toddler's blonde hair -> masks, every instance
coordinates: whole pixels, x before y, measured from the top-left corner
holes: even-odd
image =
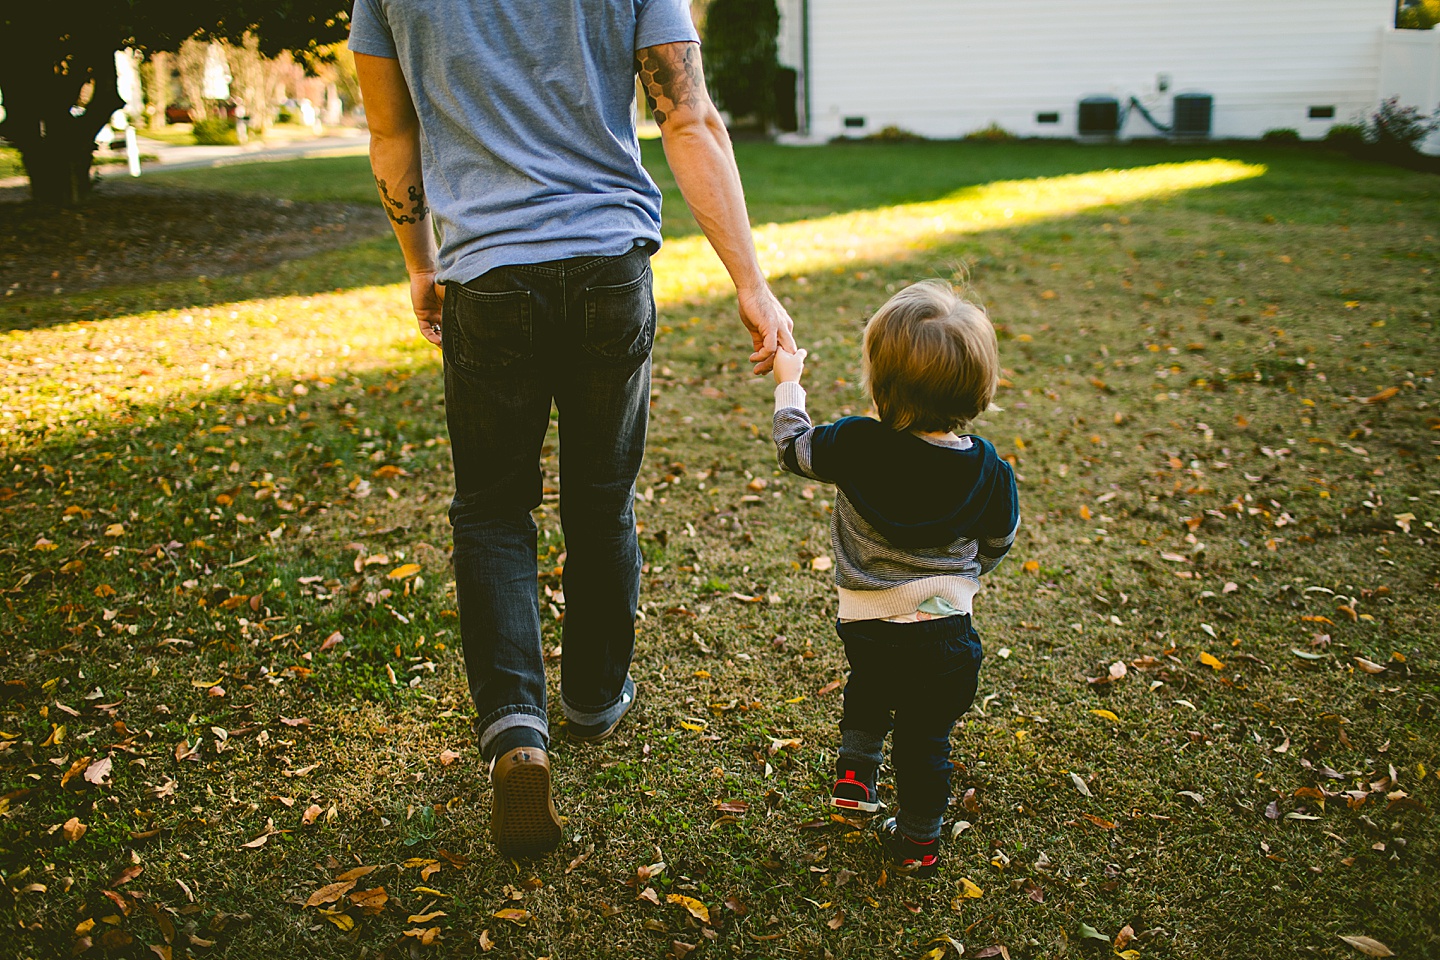
[[[862,360],[862,378],[883,423],[898,431],[944,432],[954,430],[972,420],[989,407],[999,379],[998,347],[994,327],[983,309],[957,295],[951,285],[941,280],[920,281],[898,292],[878,310],[865,327]]]

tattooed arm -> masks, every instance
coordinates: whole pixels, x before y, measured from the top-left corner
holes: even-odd
[[[418,119],[398,60],[355,53],[356,66],[371,134],[370,160],[380,198],[401,247],[410,281],[411,301],[422,336],[437,346],[441,343],[441,305],[444,289],[435,283],[438,256],[432,220],[426,200],[422,175]]]
[[[676,181],[693,215],[725,266],[737,290],[741,319],[752,336],[754,351],[750,357],[757,375],[771,370],[777,345],[794,353],[791,318],[770,290],[758,263],[750,229],[741,182],[727,131],[706,90],[698,43],[679,42],[639,49],[635,63],[643,90],[660,130],[665,153]]]

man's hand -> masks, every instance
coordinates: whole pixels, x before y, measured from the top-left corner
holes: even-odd
[[[767,286],[756,293],[740,293],[738,299],[741,319],[752,337],[754,351],[748,359],[755,364],[753,373],[760,376],[770,371],[775,363],[777,348],[793,354],[796,350],[793,334],[793,322],[785,309]]]
[[[798,384],[803,374],[804,362],[808,352],[803,349],[792,352],[782,348],[776,352],[774,359],[773,373],[777,384],[791,382]]]
[[[442,306],[445,293],[444,285],[435,283],[435,273],[417,273],[410,276],[410,294],[413,308],[421,334],[424,338],[437,347],[442,345]]]

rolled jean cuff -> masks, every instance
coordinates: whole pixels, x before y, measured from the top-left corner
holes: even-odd
[[[897,825],[902,833],[907,837],[915,841],[926,842],[936,839],[940,836],[942,827],[942,816],[920,815],[910,816],[902,806],[897,815]]]
[[[597,707],[581,707],[573,705],[562,693],[562,709],[567,720],[574,725],[588,727],[609,727],[626,712],[635,695],[636,686],[632,678],[627,674],[620,694],[607,704]]]
[[[476,725],[482,756],[489,758],[491,746],[498,735],[509,729],[523,726],[532,728],[538,731],[548,744],[549,739],[548,722],[543,712],[536,712],[536,708],[523,704],[497,710]]]

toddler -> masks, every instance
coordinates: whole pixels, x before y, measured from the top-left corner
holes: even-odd
[[[989,408],[999,375],[996,334],[984,310],[958,297],[947,283],[929,280],[905,288],[884,304],[865,326],[862,357],[863,380],[880,418],[846,417],[834,423],[812,426],[800,381],[806,351],[777,353],[774,434],[781,466],[792,474],[837,485],[831,528],[839,602],[837,629],[850,664],[831,803],[846,810],[879,811],[875,784],[885,735],[893,731],[891,758],[898,800],[897,814],[879,826],[879,839],[900,872],[925,878],[936,873],[942,818],[950,800],[950,733],[973,701],[983,651],[970,614],[981,575],[993,569],[1012,546],[1020,518],[1014,472],[986,439],[954,432]]]

